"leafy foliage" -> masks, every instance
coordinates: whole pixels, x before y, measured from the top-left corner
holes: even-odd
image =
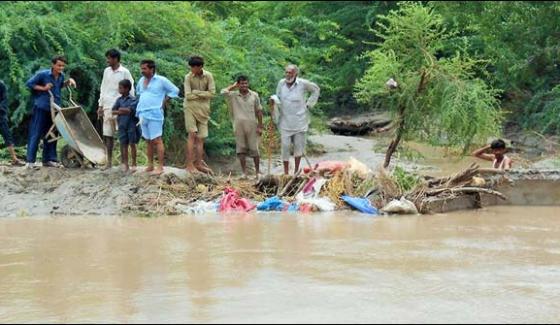
[[[443,46],[455,34],[445,28],[442,16],[436,13],[431,7],[413,3],[400,4],[399,9],[381,17],[374,34],[381,40],[375,50],[370,51],[366,54],[372,64],[357,84],[355,94],[359,102],[372,105],[382,105],[403,119],[402,135],[404,139],[420,139],[435,144],[442,144],[467,147],[472,141],[485,141],[488,136],[496,134],[499,128],[501,119],[497,97],[498,91],[476,76],[476,70],[486,62],[473,58],[459,47],[452,55],[444,56],[438,55]],[[385,82],[393,77],[399,84],[398,89],[394,90],[385,86]]]
[[[449,43],[460,42],[464,39],[468,40],[468,51],[471,55],[489,60],[490,64],[486,67],[484,79],[496,87],[504,90],[501,97],[502,105],[507,111],[511,112],[510,119],[527,128],[535,128],[552,132],[556,130],[550,126],[558,122],[558,117],[551,113],[551,109],[545,108],[554,94],[552,89],[560,83],[560,45],[560,27],[558,20],[560,9],[558,2],[529,1],[519,1],[503,2],[489,1],[487,2],[436,2],[432,5],[445,19],[446,24],[457,30],[458,34]]]
[[[331,86],[332,81],[323,68],[336,55],[342,53],[341,44],[350,47],[348,38],[338,33],[339,25],[328,20],[316,20],[302,15],[288,16],[270,21],[268,12],[275,4],[258,2],[250,5],[235,1],[226,3],[181,2],[2,2],[0,13],[0,43],[0,72],[9,88],[10,118],[20,143],[24,142],[27,122],[31,108],[29,92],[24,86],[25,81],[38,69],[50,67],[49,58],[56,54],[64,54],[68,57],[67,74],[76,79],[79,86],[77,99],[94,118],[102,72],[105,66],[104,52],[111,47],[123,50],[123,62],[137,79],[140,75],[138,63],[141,59],[151,58],[156,60],[159,72],[181,87],[187,70],[186,60],[190,55],[199,54],[205,57],[207,69],[214,74],[218,89],[227,86],[241,73],[249,75],[253,89],[260,93],[263,99],[271,95],[283,73],[283,66],[292,61],[302,66],[303,76],[320,84],[326,97],[334,97],[336,88]],[[208,147],[212,154],[230,154],[234,152],[234,137],[223,98],[219,96],[212,102],[211,129]],[[164,138],[177,156],[181,156],[186,135],[180,100],[168,107]],[[315,113],[321,120],[328,100],[322,101]],[[290,8],[289,3],[278,4],[285,9]],[[366,7],[368,2],[353,4]],[[304,7],[313,6],[307,2]]]
[[[421,180],[419,176],[413,174],[406,171],[400,166],[396,166],[392,172],[391,176],[397,185],[401,193],[406,193],[414,189],[417,185],[421,183]]]
[[[286,64],[290,62],[299,64],[303,76],[321,85],[321,99],[313,112],[313,127],[320,129],[327,116],[363,110],[388,109],[396,113],[400,103],[407,106],[407,138],[414,137],[434,143],[464,146],[471,142],[486,141],[485,136],[497,133],[501,119],[496,107],[500,105],[512,114],[508,117],[527,127],[550,133],[558,131],[558,91],[556,87],[560,81],[559,58],[560,26],[557,22],[560,6],[555,2],[440,2],[402,3],[386,1],[301,1],[251,2],[235,1],[213,2],[134,2],[0,1],[0,75],[9,88],[10,121],[19,144],[25,143],[31,106],[29,92],[23,84],[35,72],[50,65],[49,58],[56,54],[65,54],[69,60],[66,73],[78,81],[77,101],[84,105],[93,120],[107,48],[117,48],[123,51],[123,62],[138,80],[140,73],[138,63],[143,58],[155,58],[160,72],[180,87],[187,72],[186,58],[194,54],[205,56],[207,69],[213,73],[219,89],[231,83],[238,74],[248,74],[253,88],[265,99],[273,92]],[[230,154],[234,152],[234,140],[224,100],[219,95],[212,103],[212,118],[208,148],[210,154]],[[164,136],[171,155],[181,162],[186,138],[181,102],[176,100],[168,109]],[[391,76],[399,81],[402,89],[392,94],[383,85]],[[423,72],[427,74],[428,82],[421,95],[414,95]]]

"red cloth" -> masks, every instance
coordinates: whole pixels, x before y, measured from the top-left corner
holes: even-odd
[[[313,212],[313,206],[310,204],[306,203],[301,205],[299,211],[305,213]]]
[[[226,188],[223,196],[219,204],[218,212],[247,212],[252,210],[256,208],[256,205],[253,204],[248,200],[244,198],[240,198],[238,192],[231,188]]]

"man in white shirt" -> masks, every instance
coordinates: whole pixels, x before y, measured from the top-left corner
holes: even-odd
[[[280,112],[278,126],[280,130],[281,138],[281,154],[284,166],[284,172],[287,176],[289,172],[290,144],[294,146],[295,167],[294,174],[299,170],[301,159],[305,151],[306,139],[306,134],[310,123],[308,110],[315,106],[319,98],[320,88],[314,83],[298,77],[299,70],[296,65],[291,64],[285,67],[285,78],[281,80],[278,84],[276,92],[276,96],[272,96],[269,102],[274,115],[275,106],[277,105]],[[305,99],[306,92],[310,94],[309,99]]]
[[[112,113],[112,108],[119,97],[118,86],[120,81],[125,79],[129,80],[132,84],[130,95],[134,97],[134,81],[128,69],[120,64],[121,54],[117,49],[110,49],[105,54],[108,66],[104,71],[100,92],[100,97],[98,103],[98,116],[103,118],[103,136],[107,152],[107,160],[108,162],[105,169],[112,167],[112,155],[114,144],[114,137],[117,133],[116,120]]]

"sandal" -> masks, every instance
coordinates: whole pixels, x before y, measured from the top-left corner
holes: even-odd
[[[51,161],[43,163],[43,167],[62,168],[61,167],[63,166],[59,163],[54,161]]]

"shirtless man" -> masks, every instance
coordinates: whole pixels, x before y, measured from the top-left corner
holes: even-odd
[[[499,139],[492,142],[491,144],[476,150],[471,154],[475,157],[485,160],[493,162],[492,168],[502,170],[507,170],[511,169],[512,161],[509,157],[505,155],[506,149],[506,145],[504,141]],[[491,153],[486,153],[487,149],[491,149]]]

